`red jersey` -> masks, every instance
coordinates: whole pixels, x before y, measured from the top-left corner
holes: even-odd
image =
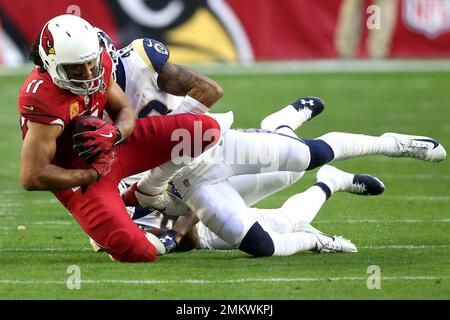
[[[27,122],[30,121],[45,124],[60,125],[63,129],[62,133],[57,140],[57,148],[55,156],[52,163],[66,169],[87,168],[87,165],[83,159],[78,158],[72,147],[72,138],[70,130],[70,123],[77,117],[81,115],[92,115],[102,118],[103,112],[107,99],[107,94],[106,89],[109,85],[112,69],[112,61],[108,54],[103,53],[102,65],[105,69],[104,78],[104,88],[89,96],[76,95],[67,90],[59,88],[52,80],[48,72],[39,72],[40,68],[35,68],[31,73],[25,82],[20,92],[18,104],[18,108],[20,115],[20,124],[22,131],[22,137],[24,138],[27,132]]]

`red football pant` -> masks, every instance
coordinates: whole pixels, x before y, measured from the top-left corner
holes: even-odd
[[[197,156],[208,147],[218,142],[220,131],[219,125],[213,118],[203,115],[179,114],[138,119],[133,134],[128,137],[125,143],[115,147],[118,158],[111,171],[97,182],[88,186],[87,190],[83,194],[80,188],[76,190],[71,189],[61,190],[54,192],[63,205],[67,208],[87,234],[110,254],[114,260],[125,262],[147,262],[156,260],[156,249],[147,239],[144,232],[133,223],[118,192],[118,184],[120,180],[128,176],[154,168],[170,160],[172,150],[180,141],[171,141],[172,133],[177,129],[185,129],[191,136],[198,135],[200,127],[202,136],[207,130],[214,129],[216,134],[214,141],[202,141],[201,148],[191,148],[190,156]]]

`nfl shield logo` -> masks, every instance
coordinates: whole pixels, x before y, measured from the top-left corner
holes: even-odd
[[[450,31],[450,0],[403,0],[403,19],[406,25],[415,31],[423,34],[429,38],[434,38],[443,33]]]

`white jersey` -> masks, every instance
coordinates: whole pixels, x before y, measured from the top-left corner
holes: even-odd
[[[143,38],[145,39],[137,39],[127,46],[119,51],[119,58],[116,70],[116,81],[126,94],[129,100],[137,118],[167,114],[178,107],[181,101],[184,97],[174,95],[161,91],[157,84],[158,73],[167,61],[169,57],[169,50],[161,43],[151,39]],[[143,173],[124,178],[126,184],[131,185],[143,178]]]
[[[168,114],[177,108],[184,97],[170,94],[160,90],[157,84],[158,73],[167,61],[169,57],[169,50],[161,43],[151,39],[144,38],[135,40],[129,45],[119,51],[119,58],[116,70],[116,81],[126,94],[129,99],[137,117],[140,118],[148,116],[163,115]],[[233,117],[232,113],[209,115],[216,119],[219,123],[223,132],[230,128],[233,121]],[[124,179],[127,184],[130,185],[140,180],[144,174],[142,173]],[[184,172],[197,169],[195,173],[202,168],[198,164],[204,162],[199,159],[190,165],[191,169]]]
[[[169,50],[161,43],[151,39],[144,38],[135,40],[129,45],[119,51],[119,58],[116,70],[116,81],[126,94],[129,99],[137,117],[140,118],[148,116],[160,115],[164,115],[168,114],[177,108],[184,97],[177,96],[161,91],[157,84],[158,73],[167,61],[169,57]],[[219,123],[223,132],[230,128],[233,121],[233,117],[232,113],[210,115],[216,119]],[[191,172],[194,177],[200,172],[207,163],[200,159],[197,159],[182,173]],[[124,179],[126,183],[130,185],[140,180],[144,174],[138,174]]]
[[[119,51],[119,57],[115,72],[115,77],[118,84],[126,94],[134,110],[136,117],[140,118],[149,116],[164,115],[169,113],[177,108],[184,97],[174,95],[161,91],[157,84],[158,73],[167,61],[169,57],[169,51],[163,44],[155,40],[145,38],[143,39],[137,39],[127,46]],[[127,207],[127,211],[136,223],[146,226],[160,227],[164,226],[168,223],[158,211],[147,208],[139,208]],[[140,180],[145,174],[141,173],[126,178],[122,180],[120,190],[122,192],[129,186]]]
[[[167,114],[178,107],[181,101],[184,97],[177,96],[161,91],[157,84],[158,73],[167,61],[169,57],[169,50],[161,43],[151,39],[144,38],[135,40],[129,45],[119,51],[119,61],[116,70],[116,80],[128,97],[137,117],[140,118],[148,116]]]
[[[142,117],[168,114],[177,108],[184,97],[175,96],[160,90],[157,84],[158,73],[167,61],[169,56],[168,50],[159,42],[149,39],[138,39],[119,51],[119,59],[116,69],[116,81],[128,97],[137,117]],[[193,185],[209,184],[221,181],[232,175],[230,165],[225,161],[227,153],[224,149],[227,139],[223,139],[221,142],[195,159],[181,170],[173,179],[173,183],[182,195]],[[171,222],[156,210],[140,207],[134,208],[128,207],[127,210],[134,222],[140,225],[156,227],[171,227]],[[230,245],[200,222],[197,227],[199,238],[199,248],[206,249],[217,249],[221,250],[232,249]],[[208,114],[217,120],[221,128],[222,135],[235,133],[235,130],[228,131],[233,122],[233,113],[229,112],[224,114]],[[141,173],[122,180],[121,184],[123,189],[140,180],[147,173]],[[261,193],[259,185],[267,185],[259,181],[249,191]],[[276,180],[269,177],[269,186],[273,185]],[[235,150],[235,148],[228,148],[228,150]],[[237,139],[236,144],[241,140]],[[252,219],[257,220],[254,216]]]
[[[161,43],[155,40],[145,38],[135,40],[130,44],[119,51],[119,57],[115,72],[115,77],[118,84],[126,94],[129,100],[137,118],[151,116],[164,115],[168,114],[177,109],[184,96],[176,96],[160,90],[157,83],[158,73],[167,61],[169,57],[169,50]],[[152,210],[136,210],[133,208],[127,208],[128,212],[135,222],[143,225],[150,226],[160,227],[163,216],[157,211],[152,212],[148,217],[144,218],[145,214],[149,214]],[[212,115],[219,123],[223,132],[230,128],[233,121],[233,113]],[[121,181],[125,186],[129,186],[139,181],[146,174],[144,172],[126,178]],[[205,163],[201,159],[196,159],[189,167],[191,169],[184,172],[194,170],[196,175],[198,170],[202,169],[201,163]]]

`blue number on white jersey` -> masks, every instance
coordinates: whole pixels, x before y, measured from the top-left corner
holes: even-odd
[[[168,107],[161,102],[156,100],[152,100],[139,112],[138,117],[138,118],[142,118],[153,115],[155,115],[150,113],[155,113],[155,112],[160,115],[165,115],[171,112],[171,110],[167,108]]]

